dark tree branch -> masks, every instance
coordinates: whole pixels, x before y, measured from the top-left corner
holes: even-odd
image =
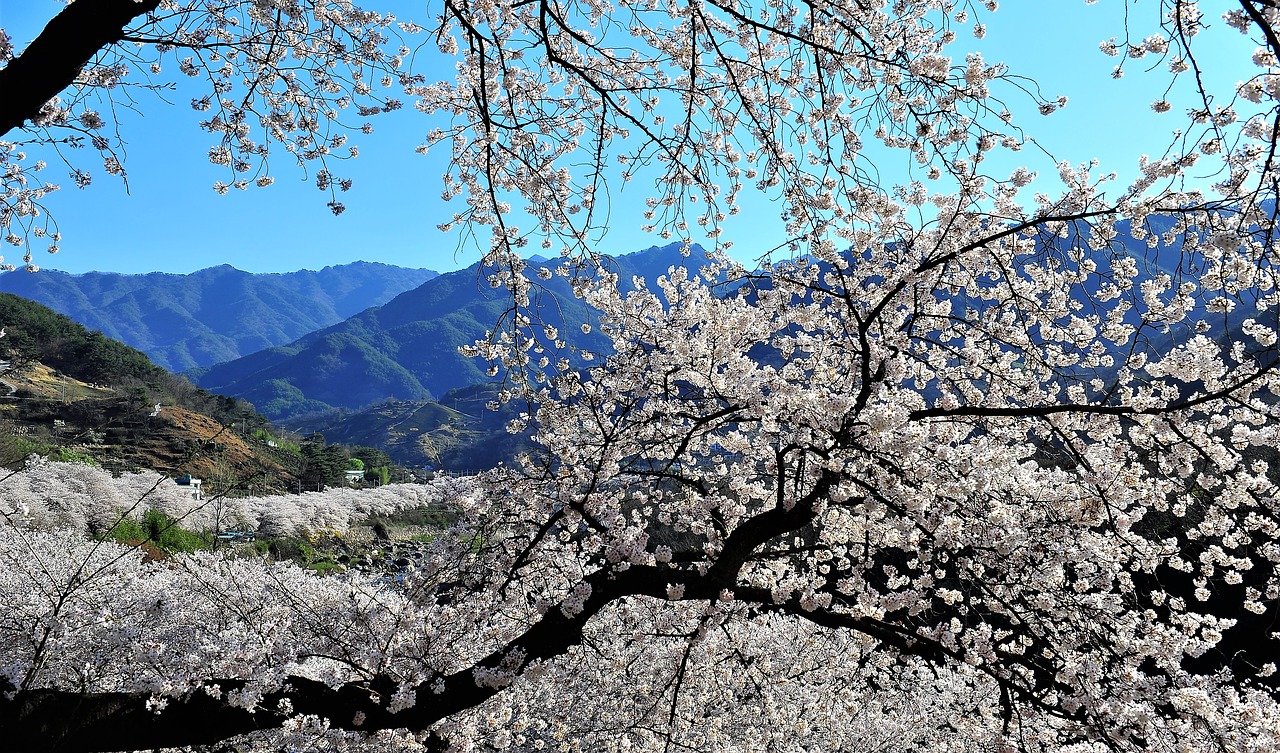
[[[37,116],[44,104],[73,84],[80,71],[104,48],[122,40],[125,27],[135,19],[153,11],[158,7],[160,0],[94,0],[72,3],[51,20],[32,43],[0,72],[0,137]]]
[[[1225,398],[1280,369],[1280,361],[1273,361],[1250,375],[1219,390],[1208,392],[1186,400],[1147,408],[1138,408],[1128,405],[1076,404],[1069,403],[1048,405],[1010,406],[962,406],[951,409],[935,407],[910,411],[908,415],[910,420],[959,417],[963,416],[1041,418],[1054,414],[1065,413],[1129,416],[1138,415],[1160,415],[1190,410],[1209,402]]]
[[[415,706],[394,714],[386,708],[397,686],[395,680],[383,676],[333,687],[304,678],[290,677],[284,687],[264,695],[251,711],[228,703],[226,693],[244,688],[246,681],[211,679],[185,696],[164,698],[165,708],[156,714],[150,694],[137,692],[95,693],[45,689],[18,691],[0,684],[0,736],[14,753],[83,753],[211,744],[234,736],[277,727],[295,713],[328,719],[334,728],[363,731],[386,729],[426,730],[446,717],[479,704],[501,691],[505,684],[477,684],[476,670],[492,670],[518,677],[531,663],[560,656],[581,642],[586,623],[612,602],[635,595],[666,599],[669,583],[685,585],[684,600],[717,600],[723,590],[734,590],[740,569],[762,543],[802,528],[814,519],[813,503],[828,493],[835,479],[828,471],[811,492],[791,508],[773,507],[747,520],[728,537],[718,559],[704,573],[655,567],[634,567],[623,572],[599,569],[584,579],[592,591],[580,610],[569,614],[559,607],[551,608],[521,634],[467,669],[422,683],[415,688]],[[890,635],[876,625],[863,625],[871,635],[884,638]],[[219,688],[216,698],[204,689]]]

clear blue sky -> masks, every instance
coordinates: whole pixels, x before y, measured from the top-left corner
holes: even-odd
[[[275,164],[275,186],[218,196],[209,187],[226,174],[206,160],[211,138],[196,127],[197,116],[184,104],[171,106],[143,96],[138,112],[123,112],[120,129],[127,143],[128,189],[96,167],[94,186],[79,192],[63,176],[49,175],[65,187],[46,201],[63,230],[62,252],[53,257],[36,248],[36,264],[65,271],[184,272],[224,263],[252,272],[276,272],[341,264],[360,259],[446,271],[470,264],[479,257],[474,248],[459,245],[458,234],[442,234],[436,227],[456,210],[439,198],[446,154],[417,155],[413,150],[430,128],[426,118],[410,108],[373,119],[375,134],[352,137],[362,156],[340,167],[356,184],[343,198],[348,211],[335,218],[325,204],[328,199],[288,163]],[[1148,106],[1162,94],[1163,76],[1145,77],[1136,65],[1122,81],[1108,77],[1117,60],[1100,54],[1097,42],[1122,33],[1122,1],[1086,6],[1082,0],[1007,0],[989,20],[986,40],[961,39],[952,51],[960,59],[960,47],[981,50],[987,62],[1006,61],[1013,70],[1037,80],[1044,95],[1070,97],[1068,107],[1048,118],[1019,113],[1022,126],[1057,157],[1076,163],[1100,157],[1104,169],[1130,176],[1138,154],[1163,148],[1181,117],[1155,115]],[[725,235],[746,258],[782,240],[774,209],[761,200],[727,225]],[[1220,81],[1231,84],[1249,74],[1252,45],[1228,29],[1200,51],[1202,63]],[[2,0],[0,21],[19,51],[62,6],[55,0]],[[614,203],[613,224],[600,249],[608,253],[626,253],[666,241],[639,231],[640,210],[624,198]],[[1139,3],[1135,13],[1151,13],[1151,3]],[[1208,19],[1215,27],[1226,28],[1220,19]],[[413,15],[397,7],[402,18]]]

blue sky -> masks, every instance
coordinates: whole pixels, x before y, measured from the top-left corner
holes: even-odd
[[[478,251],[436,228],[456,210],[438,197],[447,154],[418,155],[413,152],[431,126],[427,118],[409,108],[373,119],[375,134],[352,137],[362,156],[340,166],[355,187],[342,197],[348,211],[335,218],[326,206],[327,197],[286,163],[274,166],[275,186],[219,196],[210,187],[226,175],[205,158],[212,139],[196,127],[197,115],[183,104],[171,105],[144,97],[137,112],[121,113],[121,132],[127,143],[129,190],[98,168],[93,185],[82,192],[57,175],[64,188],[46,200],[63,233],[62,251],[54,257],[36,251],[40,266],[68,271],[185,272],[224,263],[252,272],[278,272],[365,260],[447,271],[476,261]],[[987,62],[1005,61],[1013,70],[1036,80],[1046,96],[1068,95],[1069,106],[1049,117],[1019,113],[1021,125],[1056,157],[1076,163],[1099,157],[1103,168],[1131,177],[1138,154],[1162,149],[1181,117],[1154,115],[1149,104],[1163,94],[1164,76],[1144,76],[1137,65],[1119,82],[1108,76],[1117,60],[1100,54],[1097,43],[1122,32],[1124,3],[1115,1],[1086,6],[1083,0],[1007,0],[996,14],[989,14],[986,40],[961,39],[952,51],[959,59],[961,46],[982,51]],[[726,225],[725,235],[746,258],[782,240],[776,210],[760,198]],[[1227,29],[1200,50],[1202,65],[1227,86],[1249,75],[1251,43]],[[666,241],[640,231],[640,209],[625,195],[613,203],[613,225],[600,246],[606,253],[626,253]],[[61,6],[56,0],[24,0],[0,5],[0,22],[20,50]],[[1139,2],[1135,13],[1152,12],[1151,3]],[[1219,19],[1208,19],[1215,27],[1226,28]]]

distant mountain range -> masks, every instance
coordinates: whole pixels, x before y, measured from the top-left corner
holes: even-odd
[[[391,461],[367,445],[385,446],[398,463],[454,470],[482,470],[511,459],[530,446],[527,436],[510,436],[504,426],[519,410],[513,405],[496,412],[483,409],[499,388],[491,383],[451,392],[447,403],[389,404],[360,413],[336,411],[312,422],[295,424],[307,437],[279,433],[246,402],[205,392],[182,377],[154,365],[143,353],[31,300],[0,292],[0,319],[5,331],[0,340],[0,472],[20,466],[33,454],[64,461],[89,462],[117,472],[151,469],[175,477],[190,475],[203,478],[206,493],[280,493],[331,481],[334,463],[341,464],[335,475],[341,479],[351,457],[369,458],[366,463],[384,465]],[[342,448],[318,439],[312,432],[323,432],[328,440],[367,446]]]
[[[355,410],[388,400],[419,401],[435,399],[450,391],[490,381],[483,362],[460,355],[456,348],[484,338],[509,306],[509,293],[503,288],[491,288],[477,264],[467,269],[440,275],[378,307],[368,309],[340,323],[306,335],[288,345],[269,348],[226,363],[186,372],[197,385],[214,392],[247,400],[274,422],[335,409]],[[533,301],[533,308],[542,321],[559,327],[565,339],[578,346],[600,351],[607,341],[595,330],[584,336],[580,325],[595,322],[587,307],[573,295],[567,279],[553,275]],[[622,282],[637,276],[651,281],[674,265],[700,262],[682,257],[677,243],[614,258],[612,264]],[[554,268],[560,262],[535,259],[530,263]]]
[[[82,323],[131,344],[211,392],[251,402],[263,417],[305,433],[318,432],[335,441],[379,447],[401,463],[460,469],[487,467],[528,447],[527,437],[506,434],[508,415],[483,409],[498,387],[480,360],[459,355],[458,347],[485,338],[508,309],[510,296],[502,287],[492,288],[479,265],[447,274],[360,262],[311,272],[256,276],[224,265],[187,275],[67,274],[55,272],[0,276],[0,288],[47,303]],[[601,352],[608,348],[591,311],[573,295],[567,279],[553,274],[533,298],[531,315],[556,326],[571,346]],[[700,267],[703,259],[701,248],[685,259],[678,243],[613,258],[609,263],[625,289],[636,276],[651,283],[672,266]],[[1177,249],[1152,250],[1121,225],[1113,252],[1092,254],[1101,277],[1109,273],[1111,253],[1139,259],[1139,282],[1176,270]],[[1189,335],[1184,325],[1148,335],[1152,351],[1163,352]],[[71,363],[90,367],[102,360],[114,369],[118,357],[99,354],[100,341],[91,339],[90,355],[50,366],[66,371]],[[1072,236],[1036,239],[1064,256],[1084,239]],[[984,301],[959,295],[957,305],[982,308]],[[532,257],[529,264],[555,269],[560,261]],[[150,384],[154,377],[137,374],[133,379]],[[1240,326],[1230,316],[1220,326]],[[746,289],[726,294],[754,296]],[[589,334],[581,332],[583,323],[593,324]]]
[[[172,371],[212,365],[293,341],[314,330],[333,325],[437,276],[437,272],[368,262],[357,263],[279,274],[251,274],[224,264],[189,274],[152,273],[136,275],[96,272],[74,275],[46,269],[36,274],[0,274],[0,292],[9,292],[40,303],[147,354],[157,364]]]

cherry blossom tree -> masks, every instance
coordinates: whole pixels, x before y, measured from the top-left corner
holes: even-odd
[[[1,540],[5,634],[0,717],[18,749],[113,750],[212,744],[240,735],[242,748],[729,750],[817,749],[1006,751],[1275,750],[1280,744],[1277,673],[1280,393],[1275,160],[1280,9],[1263,0],[1239,0],[1218,20],[1189,0],[1134,7],[1125,34],[1101,44],[1128,72],[1170,77],[1193,101],[1154,101],[1180,128],[1126,185],[1091,164],[1060,164],[1048,178],[1008,163],[1028,142],[1020,124],[1065,104],[1023,92],[1010,71],[960,50],[959,30],[982,36],[995,2],[532,2],[444,2],[426,33],[460,64],[454,81],[401,81],[420,109],[455,117],[427,140],[454,150],[446,192],[466,201],[452,222],[489,230],[492,283],[512,291],[511,316],[469,351],[508,375],[507,400],[523,400],[542,452],[449,488],[461,522],[401,584],[306,577],[295,569],[199,555],[165,567],[9,516]],[[643,220],[655,233],[712,238],[712,251],[654,282],[617,280],[593,249],[613,180],[654,180]],[[531,240],[562,248],[564,267],[613,346],[580,370],[566,357],[564,337],[527,314],[537,287],[520,255]],[[778,197],[788,233],[773,259],[748,267],[729,258],[725,229],[745,190]],[[1228,25],[1256,74],[1223,92],[1207,85],[1198,41],[1207,23]],[[287,12],[290,2],[244,4]]]

